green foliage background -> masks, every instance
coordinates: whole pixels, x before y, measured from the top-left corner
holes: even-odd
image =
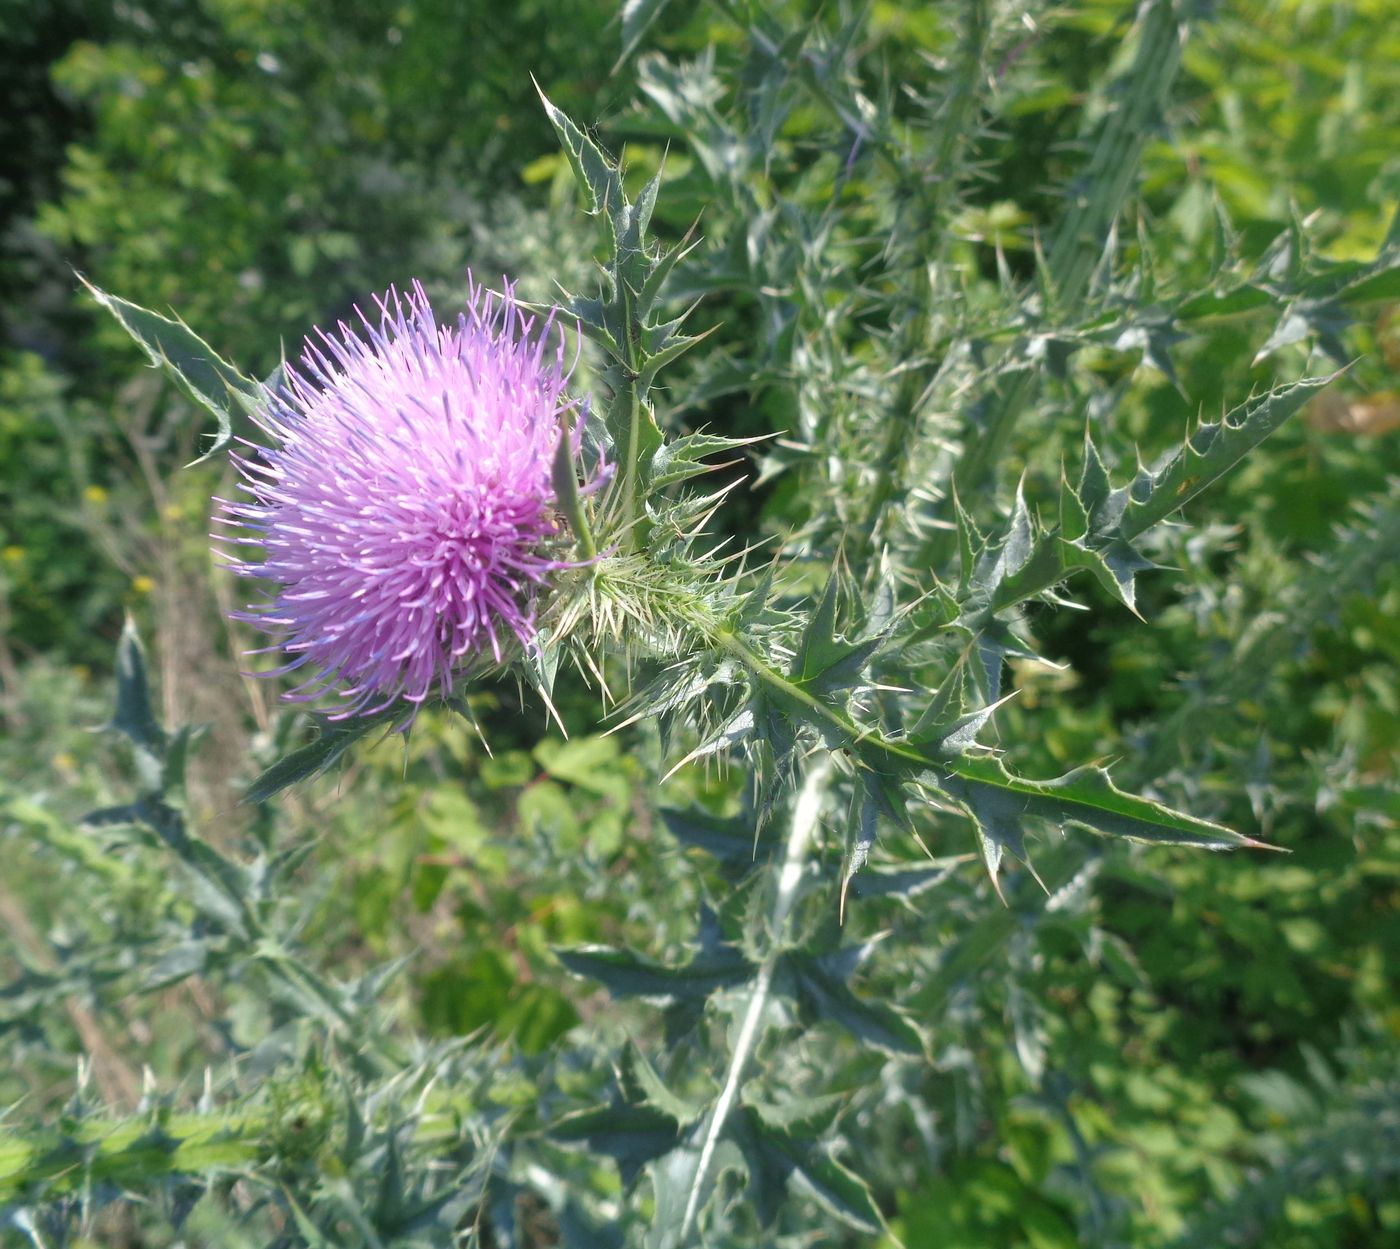
[[[0,7],[0,211],[0,834],[4,839],[0,1102],[25,1120],[196,1107],[206,1064],[226,1097],[250,1093],[277,1046],[304,1057],[265,1091],[251,1162],[295,1191],[371,1180],[340,1165],[338,1058],[254,980],[240,981],[231,949],[162,944],[204,904],[142,835],[79,826],[85,811],[131,800],[103,724],[124,614],[148,637],[162,723],[209,725],[186,780],[188,816],[232,859],[259,848],[290,884],[269,902],[351,995],[387,960],[406,960],[382,992],[387,1020],[425,1046],[475,1037],[458,1087],[525,1134],[651,1078],[640,1048],[665,1026],[646,1001],[611,999],[557,951],[634,945],[672,963],[696,948],[700,898],[725,894],[731,867],[661,821],[654,781],[674,760],[654,724],[599,737],[597,694],[565,675],[556,694],[568,742],[508,683],[472,695],[492,753],[457,718],[436,715],[287,798],[276,817],[237,798],[301,731],[235,657],[248,643],[221,615],[234,591],[210,566],[204,534],[219,465],[194,467],[206,421],[82,295],[70,269],[148,308],[172,309],[253,376],[368,293],[418,275],[447,300],[475,273],[509,272],[534,299],[587,285],[593,240],[530,72],[558,106],[628,156],[629,188],[666,166],[655,230],[675,243],[699,216],[703,248],[678,279],[716,335],[667,381],[670,426],[785,438],[752,456],[758,486],[736,495],[716,523],[743,538],[837,526],[799,445],[851,378],[795,375],[803,343],[830,337],[859,365],[862,340],[887,331],[820,268],[786,256],[789,224],[841,204],[835,261],[856,265],[875,241],[962,275],[968,317],[996,307],[1000,282],[1028,281],[1082,159],[1085,122],[1115,105],[1103,88],[1133,6],[1090,0],[999,17],[986,66],[997,111],[966,118],[967,149],[945,155],[967,180],[950,231],[929,238],[872,188],[845,183],[853,136],[816,95],[778,117],[761,159],[735,157],[733,117],[763,118],[763,63],[743,29],[842,22],[816,6],[645,5],[577,4],[149,2],[112,6],[49,0]],[[1002,907],[948,829],[931,848],[949,875],[906,899],[881,897],[878,874],[922,866],[917,848],[882,842],[868,890],[856,880],[847,936],[877,942],[857,978],[864,1003],[902,1002],[908,1017],[866,1013],[866,1048],[830,1036],[759,1061],[793,1065],[792,1131],[839,1120],[843,1162],[869,1180],[887,1232],[845,1231],[840,1186],[794,1185],[792,1236],[817,1226],[833,1243],[965,1246],[1267,1244],[1296,1248],[1400,1245],[1400,1020],[1391,965],[1399,948],[1400,508],[1400,290],[1371,301],[1335,334],[1328,298],[1296,299],[1297,334],[1222,288],[1190,338],[1153,314],[1209,283],[1222,210],[1246,268],[1369,261],[1393,232],[1400,187],[1400,34],[1387,1],[1246,0],[1205,16],[1188,44],[1164,128],[1146,137],[1139,191],[1117,228],[1142,280],[1126,296],[1136,334],[1086,343],[1036,409],[1056,436],[1015,448],[988,478],[1053,498],[1062,453],[1113,395],[1103,446],[1116,466],[1171,451],[1191,423],[1334,342],[1349,372],[1189,511],[1190,527],[1161,540],[1132,614],[1104,590],[1076,583],[1085,612],[1035,610],[1043,662],[1013,662],[1017,697],[1000,712],[1001,743],[1037,778],[1113,753],[1121,782],[1289,849],[1289,857],[1043,849],[1051,899],[1014,871]],[[873,3],[860,30],[872,95],[903,125],[957,53],[958,14],[944,7]],[[171,1244],[175,1190],[160,1209],[115,1205],[84,1226],[89,1244]],[[496,1244],[572,1244],[569,1203],[517,1194]],[[661,788],[665,807],[732,813],[739,779],[689,768]],[[278,1221],[237,1229],[208,1198],[188,1212],[196,1243],[272,1244]],[[569,1180],[606,1203],[628,1178],[629,1144],[588,1138],[610,1161]],[[677,1098],[705,1095],[702,1078],[662,1070]],[[631,56],[618,63],[623,36],[656,10]],[[141,954],[159,948],[167,986]]]

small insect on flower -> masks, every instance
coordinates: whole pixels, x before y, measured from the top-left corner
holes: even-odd
[[[561,438],[573,438],[563,337],[549,321],[540,326],[518,307],[508,283],[502,296],[472,285],[467,309],[454,326],[439,326],[420,283],[405,296],[394,290],[377,299],[377,323],[358,311],[361,326],[307,339],[300,366],[287,366],[285,383],[266,391],[257,422],[271,443],[234,457],[248,500],[220,500],[214,523],[233,527],[224,541],[262,551],[246,560],[221,550],[236,573],[277,583],[270,600],[233,615],[270,633],[290,659],[270,676],[305,668],[311,674],[286,697],[310,701],[338,689],[334,718],[377,713],[401,698],[418,705],[435,692],[447,697],[457,674],[481,657],[500,661],[512,636],[528,649],[536,642],[535,601],[553,571],[568,567],[550,471]]]

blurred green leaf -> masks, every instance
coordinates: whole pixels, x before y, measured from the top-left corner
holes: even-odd
[[[80,274],[78,278],[101,306],[109,311],[146,352],[153,364],[164,368],[185,394],[213,414],[218,424],[213,443],[199,459],[206,460],[222,451],[231,442],[233,416],[253,413],[263,401],[257,384],[226,362],[178,318],[174,320],[102,291]]]

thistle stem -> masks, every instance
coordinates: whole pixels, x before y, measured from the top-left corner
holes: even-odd
[[[638,522],[642,515],[640,488],[640,465],[645,407],[636,372],[629,366],[623,366],[623,379],[613,394],[609,425],[620,452],[614,484],[610,489],[607,521],[604,527],[607,534],[616,534],[616,549],[627,551],[636,550],[639,543]]]
[[[1078,193],[1074,192],[1051,240],[1046,266],[1047,298],[1052,302],[1055,322],[1069,324],[1082,310],[1094,270],[1103,258],[1103,239],[1109,236],[1137,173],[1142,152],[1166,106],[1181,63],[1188,26],[1173,0],[1148,0],[1138,17],[1139,43],[1133,67],[1119,83],[1121,102],[1107,115]],[[1035,400],[1038,376],[1023,368],[992,399],[986,423],[968,444],[956,469],[957,483],[965,498],[974,496],[1002,462],[1015,429]],[[933,542],[932,563],[941,564],[951,553],[951,540],[945,531]]]
[[[679,1242],[683,1245],[694,1228],[703,1196],[703,1190],[725,1125],[740,1091],[745,1073],[763,1028],[762,1019],[778,964],[786,945],[788,922],[798,899],[831,768],[830,755],[824,755],[808,772],[794,805],[783,861],[777,872],[772,906],[769,915],[770,947],[755,979],[727,1069],[724,1085],[706,1126],[705,1134],[682,1222]]]
[[[629,404],[627,457],[624,469],[625,475],[623,485],[624,523],[629,526],[638,516],[638,494],[639,460],[641,440],[642,402],[636,378],[630,378],[627,384],[627,399]]]

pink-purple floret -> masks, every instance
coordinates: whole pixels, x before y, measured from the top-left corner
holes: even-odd
[[[534,597],[551,572],[570,565],[549,555],[559,529],[550,469],[561,437],[569,437],[563,337],[521,312],[508,285],[502,298],[473,285],[467,308],[455,327],[439,327],[420,283],[377,299],[378,325],[360,313],[364,336],[345,324],[307,341],[300,369],[286,368],[286,384],[267,394],[258,422],[272,443],[234,457],[248,501],[220,500],[215,522],[232,529],[223,542],[261,549],[260,560],[223,553],[236,573],[277,583],[271,599],[234,615],[275,636],[289,660],[268,676],[307,668],[312,674],[286,696],[309,701],[338,690],[333,718],[378,713],[401,697],[414,704],[451,693],[454,676],[478,656],[501,660],[510,633],[527,649],[535,643]]]

